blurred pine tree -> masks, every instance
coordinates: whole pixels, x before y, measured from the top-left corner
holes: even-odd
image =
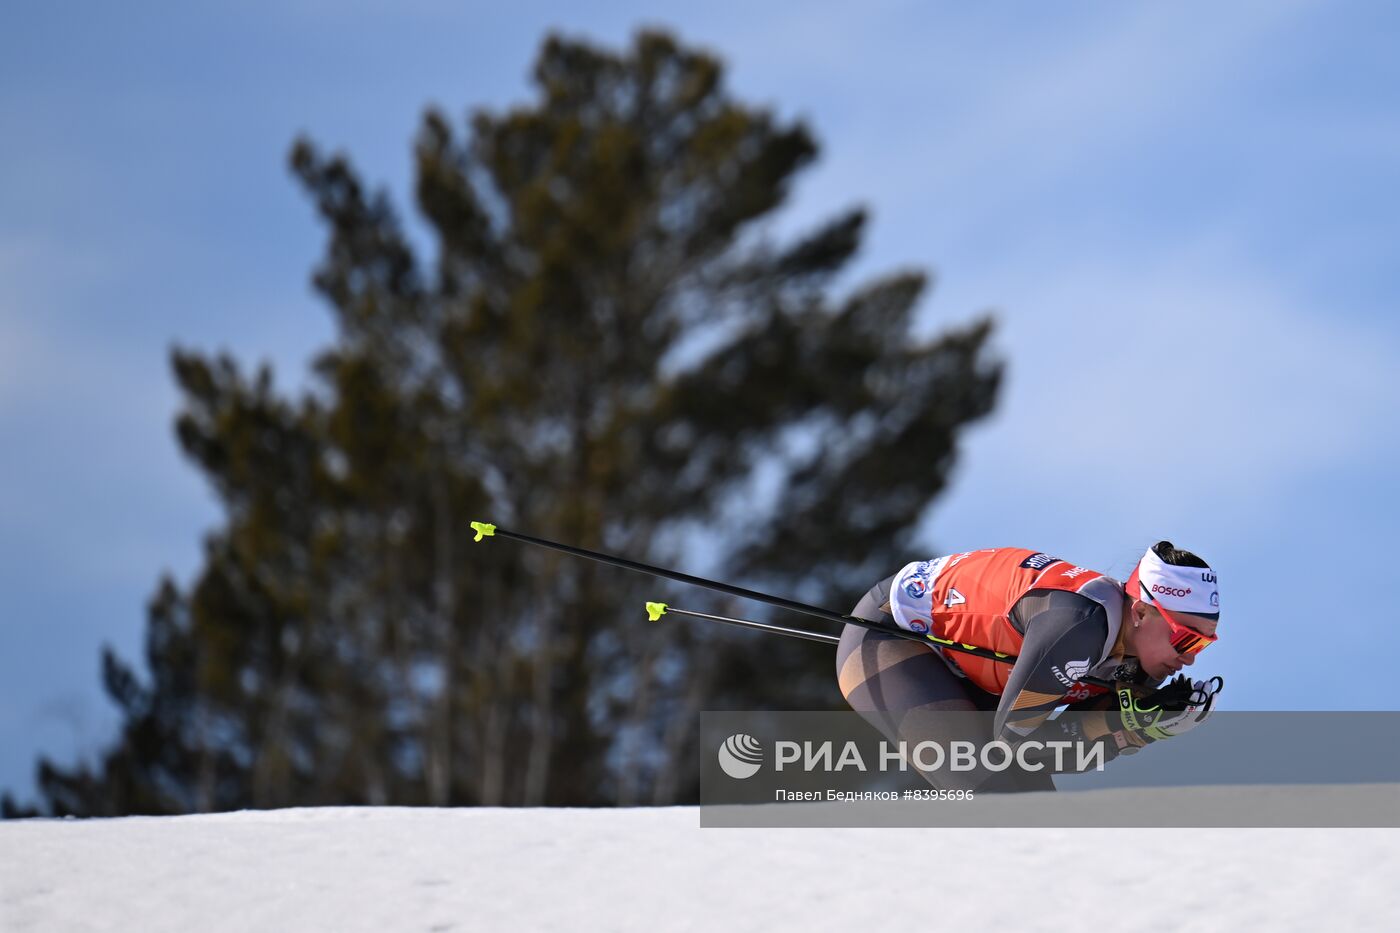
[[[461,136],[439,112],[427,113],[416,143],[417,203],[438,243],[435,258],[416,256],[384,194],[368,194],[347,161],[299,140],[290,161],[331,231],[314,283],[335,312],[339,340],[317,360],[318,390],[297,400],[279,396],[265,367],[249,378],[231,358],[176,351],[173,370],[185,396],[178,439],[218,492],[228,520],[206,543],[206,564],[188,592],[166,579],[149,607],[148,684],[107,651],[105,685],[125,717],[121,739],[96,767],[39,766],[45,808],[55,814],[161,813],[320,804],[598,804],[690,801],[698,794],[693,749],[700,708],[839,707],[830,652],[805,643],[689,623],[646,625],[641,603],[675,593],[670,584],[502,542],[469,545],[468,520],[483,519],[566,542],[695,570],[700,560],[738,582],[845,610],[875,580],[909,559],[916,522],[947,481],[960,428],[992,409],[1001,367],[987,357],[988,319],[922,341],[909,328],[925,276],[908,272],[869,282],[837,301],[831,282],[857,251],[866,216],[856,209],[784,247],[762,228],[817,150],[807,128],[737,102],[724,89],[720,62],[659,32],[643,32],[623,55],[557,37],[546,40],[533,71],[538,98],[506,113],[476,112]],[[714,594],[689,592],[684,605],[712,609]]]

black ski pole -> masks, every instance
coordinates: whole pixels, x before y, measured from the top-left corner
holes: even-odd
[[[487,523],[471,522],[471,527],[476,533],[475,541],[480,541],[485,536],[500,536],[623,568],[714,590],[731,595],[763,602],[789,610],[810,615],[833,622],[843,624],[854,620],[832,611],[731,585],[641,563],[610,555],[506,530]]]
[[[651,621],[658,621],[663,615],[672,614],[692,617],[725,623],[781,635],[830,644],[837,644],[840,640],[839,636],[802,629],[792,628],[743,619],[739,619],[670,607],[666,603],[646,602],[646,608]]]
[[[932,643],[942,648],[1002,663],[1015,664],[1016,656],[978,646],[959,643],[938,637],[932,633],[920,634],[883,624],[720,582],[697,577],[679,572],[507,530],[488,523],[474,521],[469,524],[476,533],[475,542],[487,536],[500,536],[623,568],[706,588],[809,615],[842,625],[848,624],[925,643]],[[762,627],[764,623],[750,623],[749,627]]]

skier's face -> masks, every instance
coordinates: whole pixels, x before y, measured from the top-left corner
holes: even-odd
[[[1155,607],[1140,601],[1135,601],[1132,611],[1133,620],[1139,624],[1135,631],[1136,651],[1143,670],[1151,677],[1158,680],[1174,675],[1184,667],[1194,663],[1196,653],[1180,650],[1173,645],[1172,627]],[[1178,625],[1188,624],[1203,635],[1210,636],[1215,634],[1215,621],[1196,616],[1178,618]]]

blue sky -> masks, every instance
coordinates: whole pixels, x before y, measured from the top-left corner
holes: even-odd
[[[1224,636],[1197,667],[1227,677],[1226,705],[1246,709],[1396,709],[1387,671],[1364,662],[1400,652],[1396,619],[1373,595],[1392,580],[1397,426],[1400,274],[1391,255],[1400,236],[1400,70],[1392,51],[1400,10],[1382,3],[977,4],[921,3],[516,4],[304,2],[235,4],[33,4],[0,12],[0,787],[28,793],[37,752],[67,760],[97,751],[116,721],[98,685],[100,645],[139,658],[145,603],[162,571],[186,579],[198,567],[201,537],[220,517],[198,474],[180,460],[170,427],[177,404],[166,361],[172,343],[273,361],[282,386],[303,384],[306,359],[331,336],[329,317],[307,286],[323,234],[284,162],[296,133],[347,151],[365,176],[408,204],[410,140],[428,103],[454,114],[526,99],[528,66],[549,27],[618,46],[641,24],[661,24],[724,55],[736,93],[811,123],[825,150],[776,228],[790,231],[856,202],[873,208],[871,235],[848,283],[902,265],[933,269],[938,283],[920,310],[927,333],[994,310],[1010,377],[998,412],[969,434],[952,491],[927,516],[931,550],[1026,545],[1123,575],[1146,544],[1165,536],[1208,557],[1221,573]]]

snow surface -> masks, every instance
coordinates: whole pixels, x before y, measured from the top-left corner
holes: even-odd
[[[878,931],[912,929],[1104,930],[1399,929],[1400,829],[700,829],[697,808],[594,810],[324,808],[151,818],[0,822],[0,929],[7,931],[191,931],[802,930]]]

